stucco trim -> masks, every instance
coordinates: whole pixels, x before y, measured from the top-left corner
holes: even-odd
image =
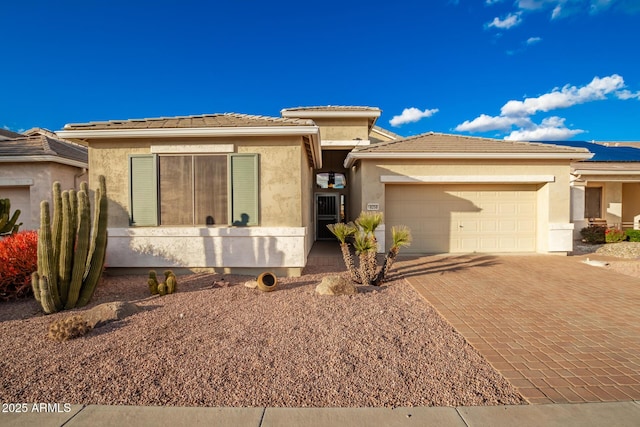
[[[48,155],[37,155],[35,156],[9,156],[0,158],[0,163],[10,163],[45,162],[52,162],[76,167],[83,168],[88,168],[88,163],[64,158],[61,157]]]
[[[384,175],[380,175],[380,182],[392,184],[395,183],[449,183],[514,183],[546,183],[555,181],[555,175],[459,175],[429,176]]]
[[[33,179],[27,178],[0,178],[0,186],[32,186],[34,183]]]
[[[107,248],[107,263],[108,267],[127,268],[167,268],[302,268],[306,265],[307,255],[305,251],[306,227],[143,227],[131,228],[108,228],[109,244]]]
[[[640,170],[616,170],[612,169],[604,170],[582,169],[575,169],[573,174],[578,175],[584,176],[595,175],[625,175],[640,176]]]
[[[215,144],[207,145],[201,144],[197,145],[191,144],[182,144],[175,142],[170,145],[151,145],[150,150],[152,154],[162,154],[185,153],[193,154],[196,153],[230,153],[234,152],[234,144]]]
[[[187,227],[172,227],[158,226],[156,227],[138,227],[116,228],[108,228],[109,237],[150,236],[175,237],[179,236],[183,237],[198,236],[243,237],[260,237],[283,236],[306,236],[306,227]]]
[[[381,110],[367,110],[363,111],[359,110],[339,111],[331,110],[324,111],[316,110],[307,110],[309,111],[296,110],[292,111],[284,108],[281,112],[281,116],[285,118],[311,118],[309,119],[318,118],[378,118],[381,114]]]
[[[517,153],[509,152],[505,153],[491,152],[482,153],[464,152],[443,153],[427,152],[404,152],[400,153],[396,152],[366,152],[360,153],[356,152],[352,152],[347,155],[344,164],[344,168],[350,168],[358,159],[409,159],[413,160],[418,159],[477,159],[481,160],[486,159],[506,159],[545,160],[556,159],[579,160],[588,159],[592,157],[592,153]]]
[[[330,147],[335,146],[346,147],[367,146],[371,145],[370,140],[327,140],[323,139],[321,142],[321,147]]]

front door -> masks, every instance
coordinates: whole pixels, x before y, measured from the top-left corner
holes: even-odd
[[[332,233],[328,230],[327,225],[336,223],[340,221],[340,194],[322,193],[315,194],[316,226],[316,240],[330,240],[335,238]]]

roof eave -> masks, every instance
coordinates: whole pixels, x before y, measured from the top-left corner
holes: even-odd
[[[90,129],[60,130],[55,133],[62,138],[75,139],[131,138],[166,137],[193,137],[256,136],[270,136],[275,135],[286,136],[290,135],[297,136],[314,134],[318,132],[318,127],[314,125],[305,125],[301,126],[266,126],[244,127],[213,127],[191,128],[150,128],[128,129]]]
[[[0,156],[0,163],[17,163],[40,162],[50,162],[62,164],[82,168],[88,168],[88,163],[86,162],[66,158],[52,155],[35,155],[33,156]]]
[[[306,118],[310,119],[317,118],[366,118],[377,119],[381,114],[381,110],[377,109],[363,110],[343,110],[337,111],[333,110],[295,110],[283,109],[281,112],[281,116],[285,118]]]
[[[501,159],[548,160],[583,160],[590,159],[594,153],[583,152],[567,153],[515,153],[511,152],[499,153],[459,153],[455,152],[431,153],[413,153],[409,152],[403,153],[395,153],[391,152],[385,153],[366,153],[350,152],[347,156],[344,163],[345,168],[350,168],[358,159]]]

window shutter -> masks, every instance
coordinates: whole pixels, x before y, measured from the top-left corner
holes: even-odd
[[[230,162],[230,176],[229,183],[231,199],[230,208],[230,214],[231,224],[236,226],[259,225],[259,187],[258,154],[232,154],[229,156]]]
[[[130,211],[130,224],[136,226],[157,226],[158,222],[157,167],[157,162],[156,155],[132,155],[129,157]]]

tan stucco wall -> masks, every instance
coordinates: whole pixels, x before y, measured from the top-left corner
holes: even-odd
[[[260,155],[260,225],[265,227],[298,226],[303,225],[303,214],[301,208],[301,160],[304,150],[301,137],[284,137],[280,138],[229,138],[211,139],[193,138],[176,141],[164,141],[145,139],[133,139],[89,141],[90,185],[93,189],[100,173],[107,177],[107,190],[110,202],[109,209],[109,227],[129,227],[129,213],[128,156],[132,154],[149,154],[151,145],[232,145],[236,153],[256,153]]]
[[[623,203],[622,212],[622,222],[628,223],[629,222],[633,222],[635,216],[640,215],[640,183],[622,183],[622,190]]]
[[[74,189],[78,190],[80,184],[83,180],[87,180],[87,175],[83,173],[82,168],[50,162],[35,162],[31,163],[2,163],[0,167],[0,178],[7,179],[29,179],[33,180],[33,185],[29,187],[29,194],[30,212],[22,212],[18,221],[23,223],[21,230],[34,229],[39,228],[40,216],[40,204],[42,200],[47,200],[51,203],[51,194],[53,183],[57,181],[61,183],[62,190]],[[0,197],[2,197],[2,188],[0,185]]]
[[[360,170],[356,172],[353,181],[360,190],[361,198],[356,197],[353,190],[351,200],[359,205],[353,207],[358,211],[366,209],[368,203],[378,203],[383,214],[385,209],[385,186],[380,180],[381,175],[427,176],[443,177],[452,175],[459,176],[479,175],[483,176],[502,175],[520,176],[531,175],[553,175],[554,182],[538,184],[537,209],[538,251],[547,252],[550,223],[570,224],[570,189],[569,182],[570,165],[565,161],[511,160],[507,161],[491,160],[391,160],[360,160]]]
[[[358,163],[349,170],[348,178],[349,194],[347,210],[347,221],[354,221],[362,210],[362,197],[363,193],[362,188],[362,176],[360,164]]]
[[[315,184],[315,174],[306,154],[305,150],[301,150],[301,192],[302,196],[300,202],[303,222],[302,225],[307,228],[308,231],[305,240],[305,257],[309,252],[315,240],[314,208],[313,205],[313,191]]]
[[[320,127],[320,135],[323,140],[354,140],[358,138],[362,140],[369,140],[368,129],[368,118],[334,118],[330,119],[324,118],[313,118],[314,122]]]

